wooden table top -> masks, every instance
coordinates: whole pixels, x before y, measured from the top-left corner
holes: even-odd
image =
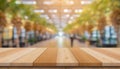
[[[0,66],[120,66],[120,48],[0,48]]]

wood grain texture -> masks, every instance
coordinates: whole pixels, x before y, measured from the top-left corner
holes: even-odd
[[[66,67],[68,68],[64,68],[67,69],[120,69],[120,67]]]
[[[29,69],[28,65],[29,66],[31,66],[36,69],[38,69],[35,67],[40,66],[48,66],[52,67],[54,66],[58,67],[58,68],[59,69],[59,67],[59,66],[63,66],[61,67],[66,68],[68,66],[79,66],[77,67],[91,66],[89,67],[94,66],[100,67],[107,66],[116,66],[120,67],[120,48],[0,48],[0,66],[6,66],[6,68],[5,69],[10,66],[16,66],[23,67],[24,65],[25,69]]]
[[[10,67],[8,68],[0,68],[1,69],[120,69],[120,67]]]
[[[92,49],[98,52],[102,53],[106,55],[116,59],[119,60],[120,60],[120,54],[114,52],[104,48],[98,49],[99,48],[94,48]],[[120,50],[120,49],[119,48],[119,50]]]
[[[36,66],[56,66],[57,54],[58,48],[48,48],[45,52],[41,54],[42,55],[38,57],[35,61],[33,65]]]
[[[66,69],[66,67],[10,67],[7,69]]]
[[[73,55],[71,51],[70,52],[69,48],[60,48],[58,49],[57,58],[57,66],[78,66],[79,65],[77,60],[76,59]]]
[[[7,67],[0,67],[0,69],[10,69]]]
[[[79,66],[102,66],[102,63],[98,60],[92,56],[81,49],[77,48],[73,48],[71,49],[74,55],[79,62]]]
[[[14,49],[15,48],[0,48],[0,53],[6,51]]]
[[[11,63],[11,66],[33,66],[33,62],[44,52],[47,48],[37,48],[39,49],[35,49],[27,54],[17,59]],[[24,53],[24,52],[23,51],[23,53]]]
[[[5,67],[3,67],[1,68],[0,66],[0,69],[120,69],[120,67],[7,67],[9,68]]]
[[[21,58],[19,57],[23,56],[33,50],[35,49],[33,48],[27,48],[29,49],[26,48],[22,49],[24,48],[20,48],[12,50],[11,50],[4,52],[1,54],[0,55],[0,66],[12,66],[9,64],[18,58]]]
[[[112,64],[108,63],[104,63],[107,64],[108,66],[112,65],[110,66],[120,66],[120,54],[118,54],[109,50],[108,51],[109,47],[108,49],[106,48],[107,49],[103,48],[100,49],[96,48],[92,48],[92,50],[95,50],[93,51],[98,52],[105,55],[111,59],[112,60]],[[117,48],[112,48],[115,49]],[[118,49],[120,50],[119,47]],[[106,66],[106,65],[105,64],[105,66]]]
[[[93,48],[83,48],[81,49],[88,53],[92,56],[101,61],[102,62],[102,66],[118,66],[120,65],[116,63],[120,62],[116,59],[112,58],[108,56],[103,53],[98,52],[94,50],[91,49]],[[95,48],[94,47],[94,49],[95,49]]]

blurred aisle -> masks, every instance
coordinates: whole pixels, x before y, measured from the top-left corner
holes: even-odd
[[[70,44],[70,39],[66,37],[65,37],[60,36],[56,37],[52,39],[40,42],[32,46],[29,46],[34,48],[35,47],[42,47],[55,48],[70,48],[71,47]],[[83,43],[81,43],[77,40],[75,40],[74,43],[74,47],[92,47],[90,46],[89,46]]]

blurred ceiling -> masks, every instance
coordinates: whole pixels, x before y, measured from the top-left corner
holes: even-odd
[[[18,0],[16,1],[21,1],[21,3],[35,5],[36,7],[35,11],[34,9],[33,11],[37,13],[40,13],[41,17],[43,17],[47,19],[47,21],[51,22],[49,23],[54,23],[55,26],[59,29],[63,29],[66,25],[71,23],[75,18],[79,17],[79,13],[82,12],[83,7],[86,5],[90,4],[92,1],[93,0]]]

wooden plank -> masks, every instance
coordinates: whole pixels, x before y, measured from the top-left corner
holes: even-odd
[[[120,62],[120,48],[108,48],[107,51],[108,51],[113,54],[115,55],[110,55],[111,57],[116,59]],[[103,48],[101,48],[105,50],[107,49]],[[112,56],[113,56],[114,57],[112,57]],[[120,65],[119,64],[119,66],[120,66]]]
[[[0,52],[0,59],[1,59],[12,54],[13,54],[22,50],[25,50],[21,48],[19,48],[15,49],[15,48],[11,50],[6,49],[8,50],[5,51],[5,50],[2,52]]]
[[[43,54],[39,56],[36,60],[35,62],[34,60],[34,66],[56,66],[57,54],[57,49],[59,48],[49,48],[43,53],[41,53]]]
[[[98,60],[92,56],[81,49],[77,48],[73,48],[71,49],[74,55],[79,62],[79,66],[102,66],[102,63]]]
[[[119,62],[119,61],[106,55],[103,54],[105,53],[101,53],[91,49],[92,48],[83,48],[81,49],[88,53],[92,56],[101,61],[102,62],[102,66],[120,66],[119,64],[115,64]]]
[[[120,69],[120,67],[75,67],[77,66],[73,67],[69,66],[71,67],[59,67],[55,66],[57,67],[8,67],[10,68],[5,67],[1,68],[0,66],[0,69]]]
[[[8,69],[8,67],[0,67],[0,69]]]
[[[9,51],[7,51],[3,53],[0,54],[0,66],[10,66],[10,63],[18,58],[19,58],[28,53],[35,49],[36,48],[19,48]]]
[[[107,48],[107,49],[108,50],[117,54],[120,54],[119,51],[120,53],[120,48]],[[104,49],[106,50],[106,49],[106,48],[101,48]]]
[[[108,66],[106,67],[68,67],[65,69],[120,69],[120,67],[113,67],[109,66],[111,67]]]
[[[39,48],[37,49],[36,47],[36,49],[21,57],[11,63],[11,66],[33,66],[33,62],[44,52],[47,48]]]
[[[120,48],[98,48],[100,49],[96,48],[58,48],[60,49],[56,48],[47,48],[49,49],[43,48],[19,48],[1,49],[0,47],[0,66],[120,66],[120,54],[119,52]],[[37,69],[36,67],[33,68]],[[27,67],[25,68],[27,69]]]
[[[0,53],[3,52],[14,49],[15,48],[0,48]]]
[[[60,48],[58,49],[57,62],[57,66],[78,66],[79,65],[78,62],[69,49],[70,48]]]
[[[120,54],[119,54],[107,49],[108,48],[104,49],[106,48],[97,49],[99,48],[94,48],[92,49],[98,52],[103,53],[103,54],[113,58],[118,60],[119,62],[120,60]],[[119,50],[118,52],[120,52]],[[113,49],[114,49],[114,48],[113,47]]]
[[[64,67],[36,67],[38,66],[35,67],[31,66],[33,67],[29,66],[27,67],[9,67],[9,69],[67,69]]]

